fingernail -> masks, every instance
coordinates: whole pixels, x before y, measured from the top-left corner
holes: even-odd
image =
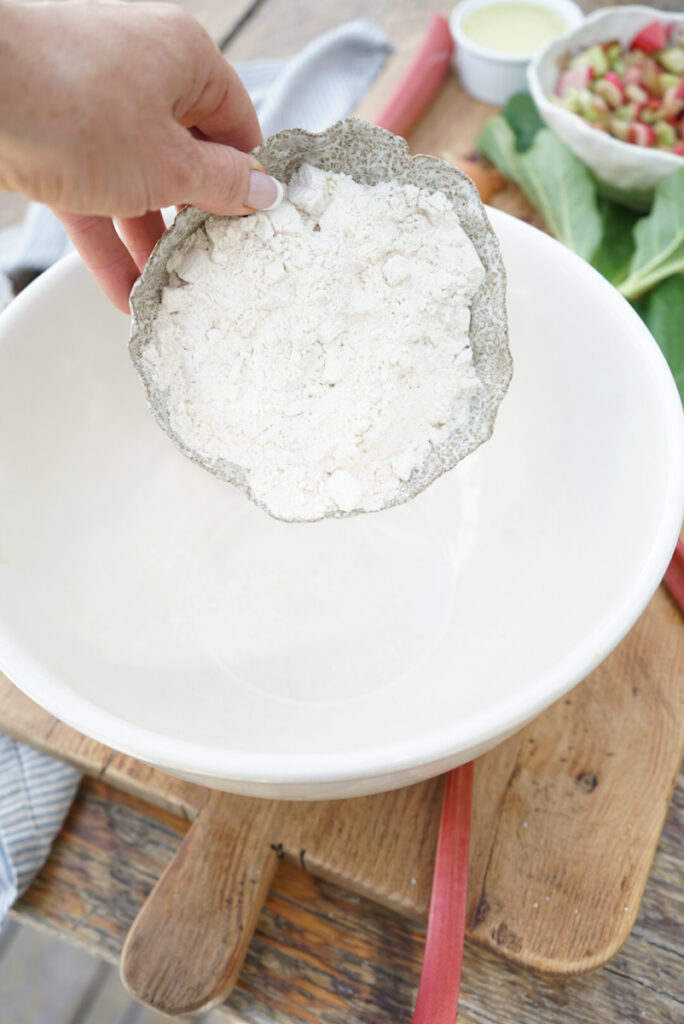
[[[263,211],[269,211],[275,209],[283,199],[284,191],[283,185],[268,174],[253,170],[250,174],[250,183],[246,205],[256,210]]]

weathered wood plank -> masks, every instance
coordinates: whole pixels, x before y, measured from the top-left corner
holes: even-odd
[[[359,0],[338,0],[334,3],[311,3],[306,0],[267,0],[255,12],[234,41],[224,51],[230,61],[252,60],[292,55],[318,35],[346,21],[357,18],[369,18],[380,24],[397,45],[404,46],[425,30],[429,16],[441,8],[446,15],[454,5],[436,5],[428,0],[374,0],[370,3]],[[645,5],[664,10],[681,11],[681,0],[645,0]],[[588,12],[602,6],[609,6],[614,0],[578,0],[580,6]]]
[[[259,922],[239,983],[225,1010],[234,1022],[286,1024],[399,1024],[409,1022],[422,960],[423,930],[416,922],[286,864],[281,864]],[[460,1020],[465,1024],[621,1024],[678,1024],[684,1017],[684,951],[682,946],[684,865],[669,852],[684,829],[684,775],[682,771],[663,833],[663,845],[656,855],[635,930],[610,965],[586,978],[562,982],[539,978],[467,943]],[[129,926],[160,871],[174,854],[188,823],[110,788],[105,783],[86,781],[49,861],[14,913],[116,961]]]
[[[126,1017],[137,1016],[137,1007],[123,988],[116,969],[111,965],[99,960],[101,967],[101,980],[98,989],[93,993],[87,1005],[83,1005],[77,1022],[70,1021],[69,1024],[122,1024]],[[55,943],[62,941],[51,937],[46,937],[48,942]],[[160,1024],[163,1019],[158,1016],[155,1024]],[[56,1020],[51,1024],[59,1024]],[[38,967],[38,963],[33,966]]]
[[[178,3],[199,21],[217,43],[221,43],[252,9],[255,5],[254,0],[171,0]]]
[[[21,926],[14,919],[7,917],[0,927],[0,959],[2,959],[10,944],[18,933]]]
[[[581,685],[522,732],[520,750],[499,814],[496,834],[476,908],[470,905],[471,937],[488,945],[493,942],[514,953],[518,945],[528,966],[553,973],[582,973],[602,964],[618,950],[636,918],[639,894],[646,882],[654,848],[644,841],[644,833],[664,819],[684,749],[681,723],[684,719],[684,655],[681,613],[661,587],[637,626],[615,652]],[[631,773],[639,751],[648,751],[639,772]],[[671,682],[656,696],[653,677]],[[512,900],[511,877],[518,879],[520,900]],[[666,749],[679,752],[664,765],[659,758]],[[630,742],[615,734],[629,723]]]
[[[55,1024],[162,1024],[167,1018],[135,1002],[123,987],[116,967],[64,943],[58,938],[9,917],[0,929],[0,960],[14,946],[0,972],[0,1024],[38,1024],[42,1020]],[[227,1018],[213,1013],[200,1018],[197,1024],[219,1024]],[[55,982],[59,990],[56,996],[51,987]],[[11,977],[11,986],[4,985],[7,976]],[[68,999],[59,994],[63,990],[68,992]],[[40,1007],[47,1005],[47,1017]]]
[[[98,985],[101,977],[101,964],[97,959],[65,943],[54,943],[47,936],[35,930],[22,928],[12,939],[0,962],[0,1024],[70,1024],[93,987]]]
[[[217,42],[222,41],[231,31],[234,26],[238,26],[252,9],[260,5],[254,0],[168,0],[168,2],[177,3],[196,18]],[[18,0],[23,3],[34,3],[38,0]]]
[[[380,25],[397,45],[402,46],[417,38],[426,29],[430,14],[435,13],[435,5],[427,0],[375,0],[372,4],[359,0],[338,0],[333,4],[312,4],[302,0],[266,0],[244,27],[237,37],[224,51],[230,61],[240,61],[292,55],[321,33],[331,30],[343,22],[358,18],[371,19]]]

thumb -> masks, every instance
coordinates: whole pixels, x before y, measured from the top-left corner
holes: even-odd
[[[242,215],[258,210],[271,210],[281,203],[284,192],[282,184],[266,173],[256,158],[224,144],[201,140],[194,140],[195,172],[190,187],[190,194],[185,201],[211,213],[223,215]]]

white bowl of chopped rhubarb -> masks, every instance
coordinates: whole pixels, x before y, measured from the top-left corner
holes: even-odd
[[[644,5],[605,9],[592,14],[579,27],[550,43],[531,63],[527,71],[530,91],[544,121],[591,170],[607,190],[631,193],[635,206],[647,201],[657,183],[684,164],[684,14],[658,11]]]

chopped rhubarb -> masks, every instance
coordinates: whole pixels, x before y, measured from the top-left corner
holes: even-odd
[[[622,79],[625,85],[628,85],[632,84],[641,85],[643,80],[644,70],[643,65],[634,63],[628,65],[623,74]]]
[[[615,108],[624,103],[625,95],[625,89],[618,75],[614,71],[609,71],[596,83],[595,92],[604,99],[611,108]]]
[[[607,126],[609,133],[618,139],[625,142],[630,141],[630,134],[632,126],[629,122],[617,119],[618,118],[612,118],[607,121]]]
[[[570,68],[590,67],[595,74],[602,75],[609,69],[608,59],[603,49],[600,45],[593,45],[584,50],[570,61]]]
[[[650,97],[648,91],[641,86],[634,84],[629,84],[625,86],[624,93],[628,99],[638,103],[646,104]]]
[[[653,126],[656,138],[656,145],[661,148],[670,148],[676,144],[677,140],[675,129],[672,125],[665,121],[660,121]]]
[[[662,102],[662,115],[665,119],[676,118],[684,111],[684,82],[682,84],[668,88],[665,92]]]
[[[640,50],[646,53],[650,53],[666,48],[668,40],[670,25],[654,20],[645,26],[634,38],[630,46],[630,50]]]
[[[629,132],[627,141],[633,144],[644,147],[650,147],[656,145],[656,133],[652,126],[636,122],[638,123],[633,123],[628,126]]]
[[[666,70],[677,75],[684,75],[684,46],[677,46],[662,51],[659,55],[659,62]]]
[[[585,88],[591,80],[594,74],[593,69],[589,66],[584,66],[567,69],[560,74],[555,93],[562,98],[565,96],[569,89],[578,89]]]
[[[566,60],[565,68],[560,73],[553,100],[567,110],[583,118],[590,127],[607,132],[621,141],[644,147],[656,147],[673,152],[684,140],[684,33],[666,22],[652,21],[639,32],[628,49],[623,49],[615,39],[591,45]]]
[[[642,67],[642,79],[639,84],[649,93],[655,95],[661,95],[660,83],[662,72],[661,68],[657,61],[650,57],[647,57]]]
[[[681,76],[672,73],[672,72],[662,71],[660,77],[660,81],[661,95],[670,87],[679,85],[682,80]]]

